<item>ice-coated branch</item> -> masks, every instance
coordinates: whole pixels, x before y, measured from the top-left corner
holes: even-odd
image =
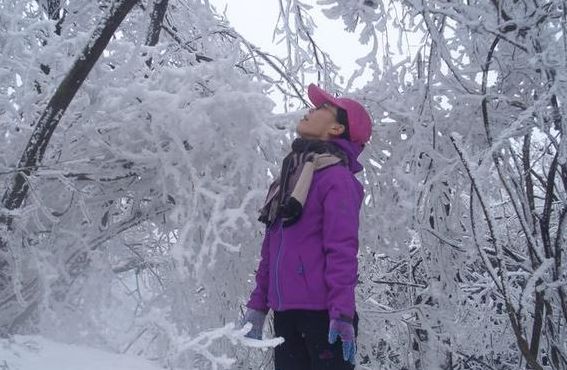
[[[316,64],[318,66],[317,71],[317,81],[320,83],[322,79],[321,70],[325,71],[324,76],[328,75],[327,70],[326,55],[319,47],[313,38],[313,37],[305,25],[301,11],[301,7],[298,5],[296,5],[297,17],[299,26],[305,35],[308,39],[311,45]],[[323,58],[323,62],[319,59],[322,57]],[[318,55],[321,54],[321,56]]]
[[[490,126],[488,116],[488,100],[486,96],[487,88],[488,73],[492,62],[493,54],[501,38],[497,36],[493,41],[491,45],[487,54],[486,60],[482,68],[483,73],[482,76],[481,93],[483,96],[482,102],[481,104],[484,127],[487,139],[489,146],[493,145],[492,144],[492,135],[490,130]]]
[[[195,267],[199,270],[201,269],[206,257],[210,258],[209,266],[214,265],[215,257],[219,245],[223,246],[228,250],[234,252],[238,252],[240,247],[225,241],[221,236],[223,230],[236,230],[239,226],[238,221],[242,222],[246,226],[251,226],[248,220],[249,216],[245,211],[250,202],[263,193],[257,190],[251,190],[243,197],[242,202],[238,208],[231,209],[226,207],[226,200],[224,196],[203,187],[196,190],[199,194],[211,200],[213,204],[210,217],[204,232],[203,241],[195,262]]]
[[[555,265],[555,269],[560,272],[560,268],[562,261],[562,256],[564,249],[567,244],[566,235],[565,231],[567,227],[567,205],[564,205],[559,214],[558,223],[556,237],[554,243],[555,255],[554,253]],[[563,317],[567,322],[567,299],[564,286],[558,286],[557,289],[560,297],[561,307]]]
[[[437,45],[437,49],[441,57],[448,67],[452,74],[460,85],[466,91],[471,94],[475,94],[476,92],[474,87],[470,83],[463,79],[456,67],[453,63],[449,52],[446,47],[446,43],[442,35],[433,23],[430,17],[430,13],[426,10],[422,12],[422,15],[433,42]]]
[[[196,61],[199,62],[203,61],[205,62],[209,62],[213,61],[213,59],[204,55],[199,54],[195,53],[196,50],[188,45],[188,43],[184,42],[177,33],[172,30],[172,29],[165,25],[161,25],[164,31],[172,37],[174,41],[178,43],[182,48],[186,50],[192,54],[195,54]]]
[[[497,260],[498,258],[498,249],[496,235],[494,229],[492,217],[490,215],[483,195],[477,183],[477,181],[470,167],[470,161],[467,160],[463,151],[460,147],[457,141],[461,139],[460,135],[456,133],[452,133],[450,138],[453,145],[459,156],[471,183],[471,186],[480,202],[482,211],[483,211],[487,225],[488,225],[490,237],[489,240],[497,254]],[[505,295],[505,284],[501,271],[497,272],[481,247],[477,245],[479,252],[488,271],[493,281],[496,285],[501,293]],[[500,261],[499,268],[500,270],[502,267],[502,261]],[[471,201],[473,196],[471,191]],[[473,219],[471,215],[471,222]]]
[[[211,352],[211,347],[214,342],[224,338],[230,340],[232,345],[241,345],[246,347],[259,348],[273,348],[284,342],[283,338],[278,337],[270,339],[257,340],[244,337],[245,334],[251,330],[252,326],[249,322],[241,328],[236,328],[236,324],[231,322],[222,327],[202,332],[194,337],[178,337],[172,338],[173,342],[173,347],[171,355],[174,359],[178,358],[187,352],[190,352],[201,355],[209,361],[212,369],[227,369],[231,367],[236,360],[225,355],[218,356]]]
[[[537,360],[537,356],[531,352],[529,343],[524,336],[520,318],[517,311],[514,307],[512,299],[509,292],[507,269],[504,263],[504,257],[501,246],[497,239],[494,227],[495,223],[488,210],[484,196],[478,187],[477,182],[470,168],[470,163],[467,159],[464,152],[460,147],[458,142],[462,137],[457,133],[452,133],[450,137],[451,141],[461,160],[477,197],[480,203],[489,229],[490,241],[493,245],[496,251],[496,258],[498,266],[498,274],[494,271],[491,263],[487,261],[487,258],[483,257],[484,262],[493,280],[497,285],[502,293],[506,307],[506,311],[516,338],[518,346],[524,357],[533,368],[539,370],[544,370]],[[483,252],[478,248],[482,256]]]
[[[65,263],[70,268],[78,263],[82,263],[89,252],[97,249],[104,243],[114,238],[120,234],[154,217],[168,212],[172,208],[166,207],[143,212],[139,211],[134,213],[131,217],[116,224],[114,224],[102,233],[92,238],[86,242],[86,249],[76,249],[67,259]]]
[[[241,41],[248,49],[251,53],[256,54],[263,60],[283,78],[296,93],[296,97],[300,99],[306,107],[310,106],[308,102],[305,99],[297,86],[299,83],[292,80],[294,76],[285,72],[272,61],[271,58],[258,47],[249,42],[239,35],[237,36]]]

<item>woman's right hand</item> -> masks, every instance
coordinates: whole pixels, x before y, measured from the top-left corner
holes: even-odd
[[[261,311],[249,308],[248,308],[241,322],[241,326],[243,326],[247,323],[251,323],[252,327],[250,331],[244,337],[261,340],[262,338],[263,327],[267,314],[266,312]]]

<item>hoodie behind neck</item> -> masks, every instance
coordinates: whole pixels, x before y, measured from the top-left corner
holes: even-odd
[[[356,173],[361,172],[363,168],[362,163],[358,162],[358,158],[364,148],[360,145],[341,138],[336,139],[331,139],[330,141],[341,149],[346,155],[348,159],[348,166],[352,173]]]

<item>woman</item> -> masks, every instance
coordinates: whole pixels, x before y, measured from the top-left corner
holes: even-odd
[[[260,340],[266,315],[270,308],[274,311],[275,336],[284,338],[285,342],[275,348],[275,370],[354,369],[358,315],[355,310],[355,286],[357,281],[358,219],[363,196],[363,187],[353,175],[363,169],[357,158],[371,135],[371,118],[361,104],[348,98],[335,98],[312,83],[308,88],[308,97],[315,107],[299,121],[297,129],[300,138],[293,142],[292,151],[283,161],[280,177],[271,185],[259,220],[266,224],[266,232],[261,251],[261,259],[256,275],[256,287],[251,294],[243,321],[252,323],[252,330],[246,335]]]

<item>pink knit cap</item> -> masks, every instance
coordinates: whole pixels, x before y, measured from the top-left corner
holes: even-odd
[[[372,121],[366,109],[358,102],[348,98],[338,98],[334,97],[314,84],[310,84],[308,87],[308,96],[311,102],[317,107],[318,107],[324,103],[329,103],[335,106],[343,109],[347,112],[350,140],[351,141],[358,144],[363,145],[368,141],[371,135],[372,127]]]

